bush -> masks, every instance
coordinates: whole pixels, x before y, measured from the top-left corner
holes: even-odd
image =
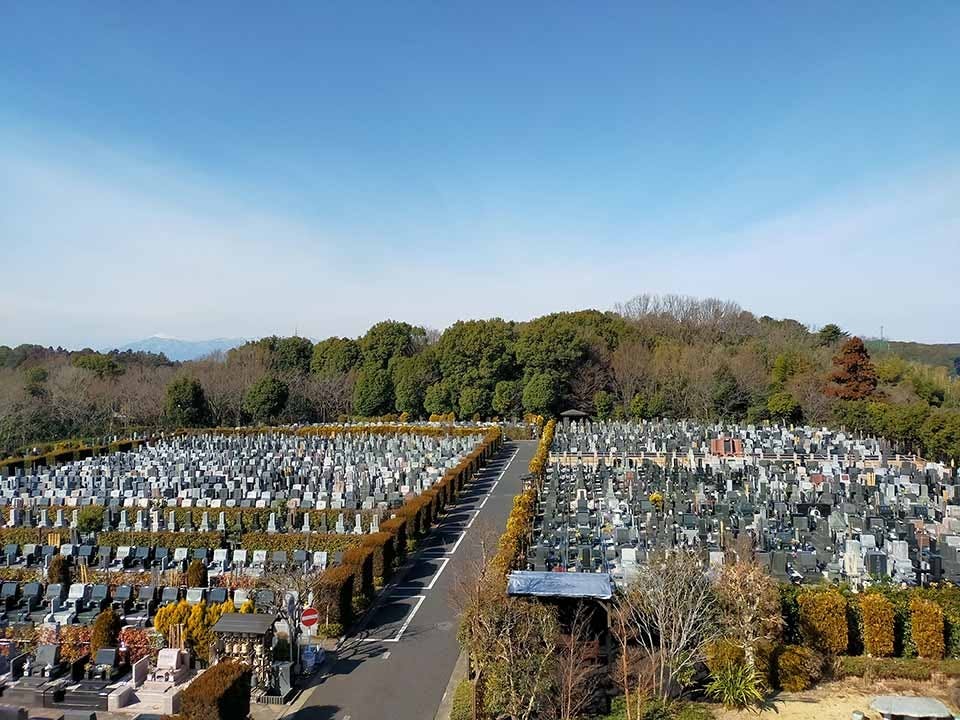
[[[325,624],[317,625],[317,633],[320,637],[327,638],[338,638],[344,635],[344,626],[338,623],[329,623]]]
[[[723,638],[707,644],[704,651],[706,664],[711,674],[715,674],[730,666],[743,664],[745,660],[745,654],[743,649],[731,640]]]
[[[873,657],[888,657],[894,654],[894,643],[895,615],[893,605],[887,597],[877,593],[867,593],[860,598],[860,605],[864,650]]]
[[[810,591],[800,594],[797,599],[800,618],[800,628],[805,644],[811,647],[821,648],[827,652],[838,655],[846,652],[848,645],[847,607],[846,599],[837,591],[832,589],[825,591]]]
[[[323,572],[318,580],[315,591],[313,606],[318,610],[323,623],[328,625],[334,623],[347,628],[352,621],[353,612],[352,607],[356,569],[352,566],[347,564],[330,568]]]
[[[208,581],[208,577],[206,565],[200,559],[195,559],[189,564],[186,575],[187,579],[187,587],[207,587]]]
[[[98,650],[104,647],[116,647],[122,624],[121,618],[112,610],[108,608],[97,615],[92,626],[90,640],[90,649],[91,657],[95,657]]]
[[[907,658],[880,658],[843,656],[838,659],[835,674],[841,678],[850,677],[857,677],[872,681],[886,679],[901,679],[917,681],[926,681],[931,679],[933,665],[922,660]]]
[[[464,679],[459,682],[456,687],[453,696],[450,716],[450,720],[473,720],[474,690],[473,684],[469,679]]]
[[[944,656],[945,639],[943,610],[935,602],[915,596],[910,602],[912,638],[916,646],[918,655],[923,658],[940,659]]]
[[[718,701],[727,708],[736,709],[743,709],[761,704],[764,698],[762,690],[762,679],[756,669],[751,668],[744,664],[729,663],[721,666],[717,671],[713,672],[706,689],[707,695]]]
[[[88,505],[78,509],[78,514],[77,527],[80,532],[85,534],[101,532],[103,528],[104,507],[96,505]]]
[[[225,718],[246,718],[250,713],[251,669],[246,665],[232,661],[223,661],[209,668],[196,677],[183,692],[181,716],[183,720],[221,720]]]
[[[57,583],[65,585],[70,584],[71,577],[70,572],[69,560],[64,556],[58,554],[52,556],[47,571],[47,578],[49,583],[53,584]]]
[[[780,648],[775,655],[778,686],[782,689],[794,692],[802,691],[813,687],[823,676],[823,656],[808,647],[788,645]]]

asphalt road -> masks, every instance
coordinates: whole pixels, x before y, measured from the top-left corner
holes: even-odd
[[[449,599],[456,572],[463,568],[482,531],[491,527],[502,533],[515,495],[521,490],[521,480],[536,449],[535,441],[507,443],[436,526],[402,581],[385,596],[380,606],[355,636],[346,639],[322,681],[305,691],[286,717],[298,720],[434,720],[459,653],[456,612]]]

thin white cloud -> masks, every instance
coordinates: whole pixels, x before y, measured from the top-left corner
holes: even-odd
[[[0,342],[99,346],[164,330],[177,337],[200,338],[299,333],[315,337],[337,334],[355,335],[385,316],[441,328],[460,318],[498,315],[519,320],[558,309],[609,307],[639,292],[671,292],[734,299],[753,311],[818,324],[834,321],[858,333],[875,333],[885,324],[887,336],[928,341],[960,340],[960,303],[953,278],[960,249],[960,173],[950,168],[917,172],[853,189],[826,202],[800,203],[793,210],[748,226],[690,234],[681,221],[663,221],[654,236],[637,237],[632,245],[596,242],[585,228],[582,242],[557,242],[548,217],[527,236],[512,235],[508,218],[488,229],[496,243],[477,242],[481,232],[468,217],[446,218],[463,233],[450,236],[451,254],[418,252],[416,245],[377,252],[389,237],[331,231],[319,221],[295,217],[249,195],[228,181],[203,177],[169,164],[75,141],[53,143],[0,132],[0,248],[6,263],[0,307]]]

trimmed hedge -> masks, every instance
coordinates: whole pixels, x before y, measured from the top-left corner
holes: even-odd
[[[813,591],[800,594],[797,599],[800,618],[800,630],[806,645],[818,648],[835,655],[844,654],[847,650],[849,642],[847,619],[847,601],[838,591],[831,589],[824,591]]]
[[[844,656],[839,658],[835,668],[835,674],[841,678],[850,677],[857,677],[869,680],[892,679],[903,679],[917,681],[930,681],[935,665],[924,661],[910,658],[880,658]]]
[[[407,540],[407,532],[408,520],[404,517],[397,516],[380,524],[380,527],[382,531],[390,534],[394,539],[394,543],[395,561],[398,561],[406,556]]]
[[[241,547],[250,550],[285,551],[289,553],[298,550],[335,552],[340,551],[345,551],[360,544],[362,535],[342,534],[300,533],[277,533],[251,532],[244,534],[241,538]]]
[[[355,572],[355,578],[354,593],[356,597],[371,600],[375,594],[374,573],[374,551],[372,547],[361,545],[348,549],[343,555],[343,565],[352,566]]]
[[[174,548],[183,547],[190,549],[206,548],[215,549],[224,547],[224,539],[222,533],[212,532],[208,533],[192,532],[158,532],[111,531],[98,533],[97,540],[99,545],[112,547],[125,546],[144,546]]]
[[[321,574],[315,588],[313,606],[319,611],[322,624],[338,624],[345,628],[349,626],[353,619],[353,605],[354,585],[356,570],[353,566],[344,564],[336,567],[330,568]]]
[[[378,533],[361,536],[361,544],[365,547],[369,547],[373,554],[373,573],[375,581],[386,582],[392,574],[396,555],[394,535],[387,531],[383,531]]]
[[[940,606],[931,600],[918,597],[914,597],[910,602],[912,637],[920,657],[938,660],[943,658],[945,645],[944,614]]]
[[[251,670],[249,666],[232,661],[224,661],[212,666],[195,678],[183,692],[181,716],[182,720],[222,720],[226,718],[247,718],[250,710]]]
[[[893,605],[888,598],[878,593],[869,593],[862,596],[859,602],[862,626],[862,632],[864,648],[869,655],[877,658],[888,657],[894,655],[895,627],[895,614]]]

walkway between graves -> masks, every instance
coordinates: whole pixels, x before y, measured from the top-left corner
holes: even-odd
[[[456,574],[464,567],[468,549],[482,527],[494,527],[501,532],[537,444],[532,441],[508,443],[434,529],[422,553],[398,586],[392,589],[358,635],[344,641],[327,676],[293,704],[286,716],[297,720],[372,720],[388,717],[397,720],[433,720],[460,652],[457,640],[458,619],[449,599]]]

